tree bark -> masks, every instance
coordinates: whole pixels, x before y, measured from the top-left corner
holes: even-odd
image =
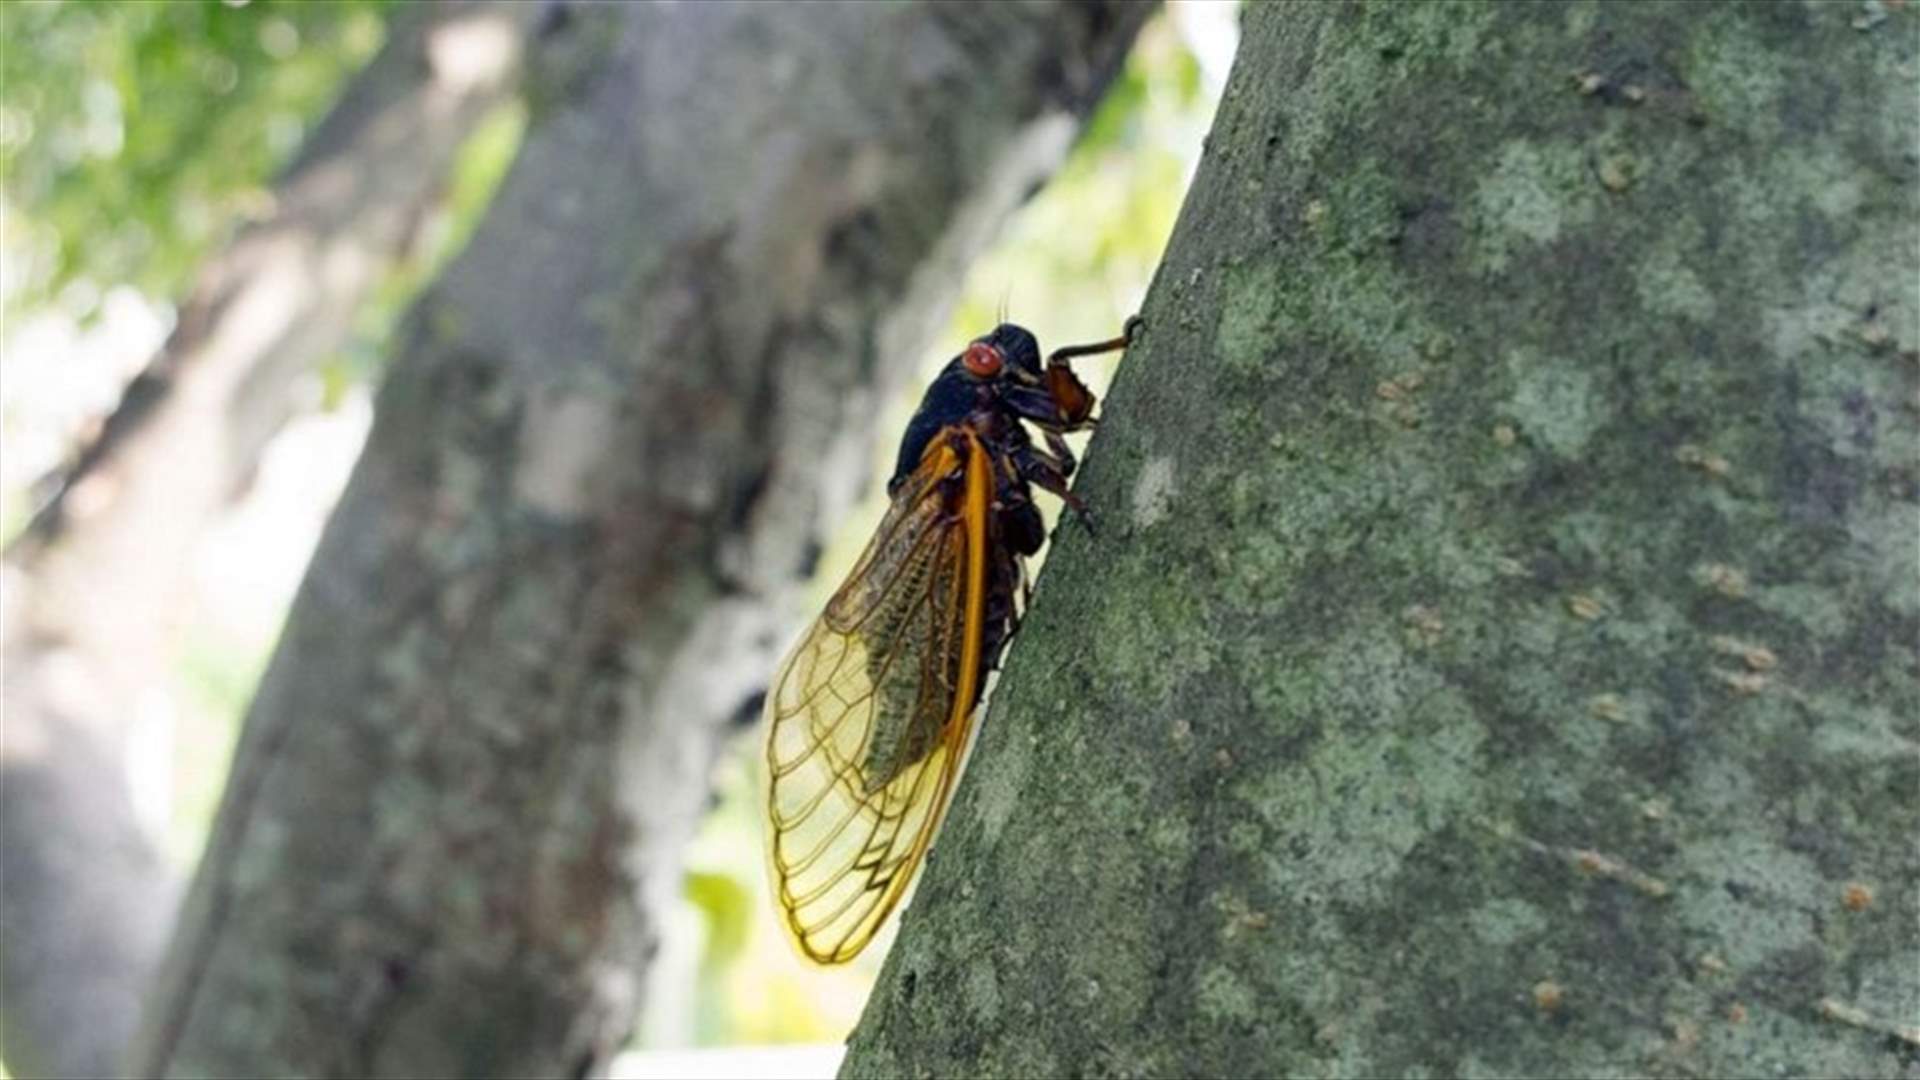
[[[1817,4],[1256,4],[1204,159],[1078,487],[1108,523],[1096,537],[1065,529],[1006,671],[939,847],[849,1052],[845,1076],[1910,1075],[1920,1064],[1920,805],[1920,595],[1914,575],[1920,362],[1920,161],[1913,99],[1920,19]]]
[[[730,719],[750,717],[786,624],[784,609],[864,469],[875,403],[894,386],[989,230],[1054,166],[1148,11],[1141,5],[1056,3],[964,9],[941,4],[554,6],[529,67],[532,114],[522,154],[469,248],[411,315],[364,454],[325,535],[250,714],[209,852],[197,876],[133,1060],[141,1074],[580,1075],[601,1071],[632,1028],[663,902],[679,884],[679,853],[709,792],[708,766]]]
[[[60,491],[5,554],[5,728],[0,740],[0,991],[6,1064],[18,1076],[102,1076],[114,1070],[138,1021],[139,999],[163,948],[179,886],[134,814],[126,778],[127,741],[143,699],[163,680],[192,547],[257,461],[261,448],[287,415],[292,381],[344,342],[358,307],[400,255],[441,188],[458,146],[510,88],[529,11],[510,5],[454,4],[411,9],[397,15],[388,44],[355,80],[274,188],[274,208],[205,268],[166,344],[64,479]]]

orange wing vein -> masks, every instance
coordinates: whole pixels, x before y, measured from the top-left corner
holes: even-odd
[[[987,575],[986,520],[993,478],[985,449],[970,429],[952,428],[933,440],[849,577],[777,671],[766,699],[769,838],[773,877],[787,926],[802,952],[820,963],[844,963],[863,949],[903,897],[938,828],[967,744],[978,696]],[[945,482],[958,468],[964,476],[959,514],[954,514]]]

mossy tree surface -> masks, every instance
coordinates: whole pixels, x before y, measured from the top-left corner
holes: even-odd
[[[1920,365],[1920,158],[1916,154],[1920,13],[1904,8],[1877,22],[1853,5],[1456,4],[1250,5],[1242,51],[1176,236],[1146,306],[1147,334],[1121,369],[1079,488],[1105,521],[1097,536],[1063,529],[932,862],[850,1052],[845,1075],[1911,1075],[1918,1057],[1920,697],[1915,546]]]

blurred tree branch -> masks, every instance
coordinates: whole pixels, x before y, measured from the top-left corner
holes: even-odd
[[[196,878],[133,1061],[139,1074],[587,1075],[602,1070],[632,1028],[663,901],[679,884],[679,856],[709,789],[709,765],[729,718],[749,714],[786,625],[785,609],[870,457],[874,404],[899,380],[991,229],[1056,165],[1150,9],[1141,4],[1065,2],[977,7],[921,4],[550,6],[529,69],[530,126],[520,159],[471,245],[414,311],[379,399],[370,443],[329,526],[251,711],[209,851]]]
[[[100,1076],[112,1071],[136,1023],[139,997],[164,942],[178,888],[134,818],[126,781],[125,744],[132,716],[166,670],[175,611],[195,542],[225,505],[287,413],[290,383],[342,344],[358,310],[411,240],[416,225],[441,192],[457,148],[514,84],[524,32],[535,11],[522,5],[460,4],[411,6],[396,15],[388,44],[353,81],[273,189],[273,207],[204,267],[169,340],[59,485],[59,492],[5,553],[5,731],[0,737],[0,899],[5,939],[0,971],[6,1065],[18,1076]]]

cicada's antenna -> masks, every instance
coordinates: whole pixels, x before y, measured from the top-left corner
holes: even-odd
[[[1009,316],[1009,304],[1011,288],[1010,282],[1003,290],[996,313],[996,325],[1006,323]]]

